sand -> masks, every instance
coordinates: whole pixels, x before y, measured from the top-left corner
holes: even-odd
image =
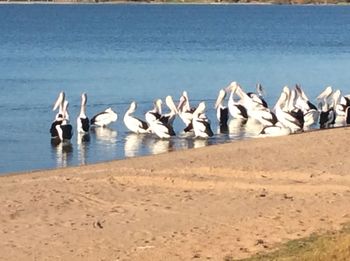
[[[307,236],[313,233],[339,229],[341,224],[350,220],[350,163],[347,142],[350,135],[350,127],[272,138],[253,139],[202,148],[84,166],[5,176],[0,178],[0,223],[0,260],[220,260],[246,257],[261,251],[270,251],[286,241]]]

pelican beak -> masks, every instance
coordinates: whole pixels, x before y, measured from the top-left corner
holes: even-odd
[[[331,86],[327,86],[329,87],[326,87],[324,91],[320,93],[320,95],[315,99],[320,100],[321,100],[326,98],[330,96],[331,95],[333,91]]]
[[[181,111],[183,106],[185,102],[185,98],[186,97],[182,96],[181,95],[179,103],[177,107],[177,110],[180,111]]]
[[[219,95],[218,96],[214,107],[215,107],[216,110],[220,104],[221,104],[224,99],[226,95],[226,93],[224,89],[222,89],[219,91]]]
[[[177,115],[178,113],[178,111],[171,96],[170,95],[166,97],[165,101],[167,105],[170,109],[172,111],[176,113]]]
[[[54,111],[61,105],[63,104],[65,98],[65,94],[62,90],[62,93],[61,91],[54,105],[53,110]]]

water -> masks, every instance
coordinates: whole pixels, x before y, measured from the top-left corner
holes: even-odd
[[[236,80],[247,90],[254,90],[255,83],[260,82],[266,89],[268,103],[274,104],[283,86],[301,83],[308,95],[313,98],[328,84],[350,93],[350,6],[285,6],[221,5],[131,5],[0,5],[0,147],[0,173],[69,166],[195,147],[245,138],[251,134],[239,130],[228,135],[218,134],[206,141],[179,136],[168,141],[142,136],[130,135],[121,120],[131,100],[139,102],[138,117],[151,108],[153,99],[172,95],[176,101],[184,90],[188,91],[192,105],[205,99],[214,131],[217,127],[213,105],[219,89]],[[69,109],[73,126],[80,107],[80,93],[88,92],[87,112],[90,117],[110,106],[119,113],[119,120],[107,129],[97,129],[91,133],[89,142],[77,142],[76,132],[70,145],[52,146],[48,130],[55,115],[52,111],[52,105],[61,89],[65,91],[70,104]],[[177,118],[174,129],[179,133],[184,126]]]

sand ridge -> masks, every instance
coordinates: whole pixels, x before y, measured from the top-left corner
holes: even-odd
[[[2,207],[0,214],[1,225],[0,232],[1,260],[217,260],[222,260],[226,257],[242,258],[260,251],[267,251],[290,239],[300,238],[315,232],[337,229],[350,219],[350,181],[346,142],[350,128],[340,128],[274,138],[254,139],[196,149],[97,164],[1,177],[0,200]]]

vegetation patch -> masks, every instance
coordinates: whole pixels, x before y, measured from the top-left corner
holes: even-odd
[[[290,241],[283,245],[275,252],[260,254],[254,256],[243,260],[248,261],[280,260],[287,261],[295,260],[306,261],[325,261],[331,260],[335,261],[346,260],[350,260],[350,224],[346,224],[340,231],[331,232],[321,235],[314,234],[307,238]]]

